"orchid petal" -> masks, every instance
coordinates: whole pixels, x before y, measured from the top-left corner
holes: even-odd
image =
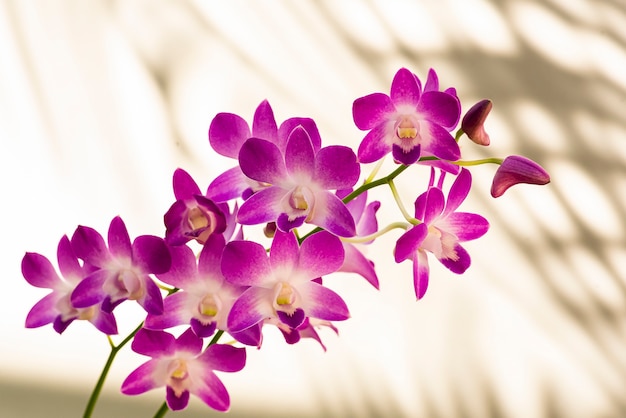
[[[456,236],[459,241],[467,241],[476,239],[484,235],[489,230],[489,223],[485,218],[478,214],[461,212],[455,212],[450,215],[443,221],[437,222],[437,226]]]
[[[118,258],[130,259],[132,254],[130,238],[126,227],[122,219],[118,215],[111,221],[108,232],[108,240],[109,252],[113,257]]]
[[[89,264],[100,267],[104,265],[109,260],[111,256],[102,236],[94,229],[86,226],[78,226],[71,239],[72,246],[77,256]]]
[[[155,378],[155,373],[158,369],[159,364],[159,360],[150,360],[143,364],[133,371],[123,382],[121,388],[121,392],[127,395],[137,395],[146,392],[150,390],[164,385],[164,381],[158,381]]]
[[[237,372],[243,369],[246,362],[246,350],[243,348],[239,348],[224,344],[215,344],[208,347],[198,358],[203,363],[205,368],[212,370],[216,370],[226,372]]]
[[[426,201],[426,205],[423,222],[427,224],[431,224],[435,219],[441,215],[444,209],[445,203],[445,198],[442,191],[438,188],[432,186],[427,192]]]
[[[315,194],[315,209],[309,223],[317,225],[327,230],[336,235],[343,237],[353,237],[356,233],[356,228],[354,220],[344,203],[335,195],[327,191],[321,191]]]
[[[190,327],[178,337],[175,342],[175,352],[183,352],[187,353],[192,356],[198,356],[202,350],[203,340],[196,335]]]
[[[219,275],[222,255],[225,244],[225,240],[222,234],[213,234],[206,241],[199,255],[197,271],[202,275],[208,277],[214,277]]]
[[[41,288],[56,289],[62,282],[50,261],[44,256],[37,253],[27,252],[23,257],[21,265],[22,273],[27,282],[33,286]]]
[[[392,81],[390,95],[392,101],[394,105],[406,105],[417,106],[421,96],[421,84],[419,80],[412,72],[405,68],[402,68],[397,71]]]
[[[297,126],[289,135],[285,152],[285,165],[290,176],[303,181],[312,177],[314,173],[315,159],[315,154],[311,140],[307,132],[301,126]]]
[[[306,131],[310,138],[314,151],[317,152],[321,147],[321,138],[316,124],[314,120],[310,118],[294,117],[286,120],[282,123],[279,129],[278,141],[276,144],[283,153],[285,152],[288,138],[291,133],[296,127],[301,126]]]
[[[216,202],[223,202],[241,197],[244,191],[250,187],[249,180],[243,173],[239,165],[226,171],[215,178],[209,185],[206,193],[206,197]]]
[[[315,159],[314,182],[324,189],[331,190],[351,188],[358,181],[360,174],[360,166],[353,151],[349,147],[341,146],[328,146],[320,150]]]
[[[145,291],[142,297],[138,298],[137,301],[146,311],[148,313],[154,314],[158,315],[163,313],[163,300],[161,292],[159,288],[150,277],[146,275],[142,278]]]
[[[379,289],[379,282],[374,267],[374,263],[366,258],[357,248],[356,246],[348,243],[343,243],[345,256],[343,265],[340,267],[339,271],[356,273],[360,275],[368,281],[374,288]]]
[[[54,320],[59,314],[56,308],[57,301],[63,296],[56,292],[54,292],[47,295],[36,303],[30,310],[26,317],[25,324],[25,328],[37,328],[48,324],[54,321]]]
[[[190,397],[190,392],[187,390],[183,391],[179,394],[176,393],[172,387],[168,386],[166,388],[166,402],[169,409],[173,411],[177,411],[185,409],[187,407]]]
[[[374,128],[387,119],[389,115],[393,113],[396,109],[389,96],[382,93],[375,93],[356,99],[353,103],[352,112],[355,125],[361,130],[369,130]]]
[[[298,290],[302,296],[302,307],[309,317],[332,321],[347,320],[350,316],[349,311],[345,303],[341,297],[333,291],[312,281],[298,285]]]
[[[457,258],[453,259],[449,258],[438,258],[441,263],[451,271],[457,274],[461,274],[465,272],[469,267],[471,263],[471,258],[467,251],[461,246],[458,243],[454,248],[455,253]]]
[[[196,258],[192,249],[185,245],[168,247],[171,259],[171,264],[170,268],[167,272],[157,274],[157,278],[163,282],[178,288],[186,289],[190,283],[194,282],[197,275]]]
[[[190,175],[184,170],[179,168],[174,171],[173,177],[173,189],[176,200],[181,200],[188,199],[196,195],[200,195],[202,194],[197,184]]]
[[[131,346],[133,351],[137,353],[155,358],[165,357],[174,355],[176,346],[176,341],[174,336],[166,332],[162,331],[150,330],[142,327],[135,335]]]
[[[145,321],[145,328],[153,330],[162,330],[187,323],[190,319],[191,313],[188,308],[188,302],[190,296],[188,292],[182,291],[170,295],[165,298],[163,302],[163,314],[148,314]]]
[[[425,251],[419,250],[413,258],[413,265],[414,287],[415,293],[418,300],[422,298],[425,294],[428,286],[429,278],[429,268],[427,256]]]
[[[69,281],[81,280],[83,275],[83,270],[79,263],[76,254],[72,248],[68,237],[64,235],[59,242],[57,249],[57,256],[59,268],[62,276]]]
[[[444,128],[438,124],[424,120],[419,123],[426,133],[422,137],[422,150],[424,154],[431,154],[441,159],[451,161],[455,161],[459,159],[461,154],[459,146],[450,133]]]
[[[259,285],[264,283],[272,276],[272,272],[269,259],[263,246],[255,242],[249,241],[232,241],[225,246],[222,257],[221,268],[226,280],[234,284],[245,285]]]
[[[420,246],[428,233],[427,224],[422,223],[413,227],[403,234],[397,241],[394,250],[394,258],[396,263],[399,263],[413,256],[418,252]]]
[[[344,253],[343,246],[338,237],[326,231],[320,231],[309,236],[301,243],[298,270],[310,280],[337,271],[342,265],[344,261]]]
[[[393,131],[393,123],[386,121],[384,121],[376,126],[369,132],[365,136],[359,146],[357,154],[359,163],[371,163],[379,160],[391,151],[392,147],[390,139],[395,135]]]
[[[250,138],[243,144],[239,153],[239,162],[242,172],[248,177],[254,180],[271,184],[281,184],[287,176],[283,155],[277,146],[269,141],[257,138]]]
[[[219,154],[228,157],[236,159],[242,145],[247,139],[251,137],[250,131],[247,122],[238,115],[230,113],[218,113],[213,119],[210,125],[208,135],[211,147]]]
[[[465,199],[470,191],[472,180],[470,170],[463,168],[452,185],[449,192],[444,215],[454,212],[461,204]]]
[[[103,301],[107,295],[106,291],[103,289],[103,285],[111,274],[111,272],[107,270],[97,270],[78,283],[76,287],[72,292],[71,297],[71,304],[78,308],[87,308]]]
[[[238,332],[257,324],[264,319],[275,316],[272,302],[273,290],[259,287],[250,287],[236,300],[232,307],[228,317],[228,330],[234,332]]]
[[[279,187],[273,186],[262,190],[253,195],[244,202],[237,213],[237,220],[240,224],[249,225],[264,223],[274,221],[282,211],[280,203],[287,191]]]
[[[132,245],[132,256],[133,264],[145,272],[150,273],[158,274],[167,272],[170,268],[171,264],[171,257],[168,248],[163,240],[159,237],[148,235],[143,235],[136,238]]]
[[[447,129],[453,129],[457,124],[460,117],[460,103],[456,98],[446,93],[437,91],[430,91],[424,93],[421,97],[417,110],[423,116],[430,121]]]
[[[278,140],[278,129],[272,108],[267,100],[263,100],[256,109],[254,114],[252,126],[252,136],[259,138],[265,139],[276,144]]]
[[[290,272],[294,269],[298,261],[299,251],[300,251],[297,238],[293,232],[285,233],[286,232],[277,231],[272,242],[270,252],[270,262],[273,270],[275,271],[279,269]]]
[[[203,375],[200,382],[194,387],[194,395],[198,396],[206,405],[218,411],[224,412],[229,410],[230,404],[230,400],[229,395],[224,385],[218,377],[211,370],[207,370],[202,373]]]

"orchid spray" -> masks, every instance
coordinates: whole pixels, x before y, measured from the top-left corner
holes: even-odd
[[[240,115],[217,113],[209,127],[208,141],[215,152],[234,161],[233,167],[211,180],[204,194],[194,179],[181,167],[173,173],[173,203],[164,216],[164,236],[141,235],[131,240],[122,218],[114,217],[105,238],[91,227],[79,226],[72,235],[60,239],[57,255],[59,273],[45,256],[28,251],[22,259],[22,273],[29,285],[52,290],[32,307],[25,320],[28,329],[49,324],[61,335],[74,320],[87,320],[106,336],[112,349],[86,406],[84,416],[91,417],[116,354],[129,343],[133,351],[148,358],[123,381],[121,393],[134,396],[156,388],[164,388],[164,401],[154,416],[186,408],[192,394],[214,410],[227,411],[231,405],[227,390],[215,372],[238,372],[246,366],[246,347],[262,348],[264,327],[277,327],[289,345],[310,337],[324,347],[317,330],[325,326],[337,332],[337,323],[351,316],[343,297],[324,285],[325,278],[339,271],[357,274],[378,290],[380,280],[373,261],[363,251],[385,233],[399,233],[395,247],[389,254],[398,263],[411,261],[415,298],[424,298],[429,280],[429,259],[436,260],[457,275],[469,269],[472,259],[462,243],[482,237],[490,227],[484,216],[459,210],[472,188],[471,166],[490,163],[498,165],[491,188],[492,197],[498,197],[516,183],[547,184],[551,178],[538,163],[519,155],[470,161],[462,159],[460,142],[464,136],[479,146],[488,146],[491,140],[483,125],[493,105],[490,100],[480,100],[464,114],[455,88],[440,89],[437,73],[430,69],[424,83],[411,71],[402,67],[393,77],[389,94],[378,92],[355,99],[352,110],[355,127],[366,132],[356,152],[347,146],[322,145],[321,135],[313,119],[295,116],[278,124],[268,101],[260,102],[250,125]],[[415,192],[413,216],[402,205],[394,180],[409,169],[431,176],[426,189]],[[146,319],[116,345],[110,335],[118,334],[115,311],[120,304],[137,302],[146,312]],[[380,228],[376,216],[382,202],[369,200],[367,191],[376,187],[388,187],[404,218]],[[382,160],[390,153],[396,167],[386,176],[379,176]],[[252,228],[261,228],[266,238],[258,242],[247,237]],[[371,173],[360,182],[364,164],[377,163]],[[228,344],[220,343],[224,335],[230,335]]]

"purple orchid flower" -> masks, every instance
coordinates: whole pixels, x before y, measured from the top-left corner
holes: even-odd
[[[454,161],[460,159],[460,149],[450,132],[458,123],[460,116],[460,103],[453,88],[444,92],[438,91],[439,83],[435,72],[431,69],[424,91],[418,77],[405,68],[401,68],[395,75],[391,87],[389,96],[383,93],[375,93],[356,99],[353,104],[353,119],[359,129],[369,131],[360,144],[358,151],[358,158],[361,163],[375,162],[391,152],[395,161],[407,165],[415,163],[423,156],[433,156],[443,160]]]
[[[394,251],[395,261],[399,263],[407,259],[411,259],[413,263],[414,286],[417,299],[422,298],[427,290],[429,275],[427,252],[431,253],[446,267],[454,273],[461,274],[470,266],[471,262],[470,256],[460,243],[466,241],[477,239],[486,233],[489,227],[488,220],[477,214],[455,211],[465,199],[471,187],[471,173],[464,168],[451,186],[447,202],[441,189],[444,175],[442,175],[438,185],[434,188],[434,169],[428,190],[417,198],[415,202],[415,218],[423,222],[408,230],[398,239]]]
[[[114,217],[108,231],[108,249],[100,233],[89,227],[80,226],[76,229],[71,242],[76,254],[88,264],[97,268],[77,285],[71,297],[71,301],[74,306],[82,308],[103,302],[103,310],[111,312],[114,307],[125,300],[136,300],[148,313],[159,314],[163,312],[163,302],[160,290],[149,275],[164,273],[170,269],[171,257],[168,249],[162,238],[149,235],[139,236],[131,243],[125,224],[120,217]]]
[[[379,288],[379,281],[374,267],[374,263],[366,257],[364,253],[366,244],[372,243],[355,244],[342,241],[345,254],[344,263],[339,271],[355,273],[359,274],[378,290]],[[356,225],[356,236],[366,236],[375,233],[378,229],[378,225],[376,217],[376,213],[380,207],[380,201],[374,201],[367,204],[367,191],[366,191],[347,203],[346,206],[352,215]],[[337,191],[337,196],[344,199],[352,190],[348,189]]]
[[[93,324],[97,329],[108,335],[117,334],[117,326],[113,314],[102,311],[99,302],[80,308],[75,307],[70,301],[70,297],[75,288],[89,272],[89,266],[81,266],[67,236],[63,236],[58,245],[57,252],[58,263],[62,278],[58,275],[51,263],[47,258],[37,253],[26,253],[22,260],[22,273],[27,282],[35,287],[51,289],[50,293],[35,304],[29,312],[25,322],[26,328],[36,328],[52,323],[54,330],[60,334],[75,320],[86,320]]]
[[[217,205],[211,200],[202,195],[198,186],[191,176],[185,170],[177,169],[173,176],[173,187],[176,200],[164,216],[164,221],[166,228],[165,242],[170,245],[182,245],[193,239],[202,244],[213,234],[220,234],[226,232],[227,222],[224,212],[229,213],[227,205],[223,204]]]
[[[226,245],[222,258],[222,271],[227,280],[240,285],[251,286],[235,301],[228,318],[228,328],[235,332],[244,330],[268,318],[276,318],[290,328],[295,329],[302,325],[307,317],[329,321],[346,320],[349,316],[348,308],[342,298],[331,290],[314,281],[321,276],[337,271],[343,263],[344,255],[343,248],[339,238],[326,231],[318,232],[306,238],[300,246],[293,232],[285,233],[277,231],[272,243],[269,256],[260,244],[249,241],[232,241]]]
[[[284,121],[278,128],[271,105],[265,100],[260,103],[255,112],[251,131],[245,120],[236,114],[228,113],[220,113],[215,116],[211,123],[209,130],[209,143],[218,154],[231,158],[237,159],[241,148],[244,142],[251,137],[264,139],[273,143],[284,153],[289,133],[297,126],[303,125],[309,134],[316,150],[321,147],[321,139],[315,123],[311,118],[291,118]],[[240,167],[236,166],[215,178],[208,188],[206,196],[216,202],[220,202],[242,197],[245,199],[256,192],[269,186],[267,184],[253,180],[243,174]]]
[[[461,124],[461,128],[472,141],[478,145],[487,146],[490,144],[490,138],[484,127],[484,123],[494,104],[488,99],[483,99],[472,106],[463,117]]]
[[[345,205],[331,190],[351,188],[360,176],[360,167],[352,150],[343,146],[333,146],[317,149],[306,129],[300,125],[290,133],[284,155],[278,146],[271,142],[256,138],[248,139],[240,149],[239,160],[242,171],[251,179],[272,185],[252,195],[244,202],[239,210],[237,217],[239,223],[249,225],[275,221],[279,230],[286,232],[301,225],[306,222],[319,226],[339,236],[352,236],[356,233],[354,220]]]
[[[160,330],[184,324],[189,324],[196,335],[202,338],[206,338],[212,335],[216,329],[227,331],[227,318],[231,308],[236,299],[242,294],[246,287],[232,284],[225,280],[221,272],[220,262],[225,243],[223,235],[211,235],[206,242],[200,253],[198,260],[192,250],[186,246],[171,247],[172,265],[168,272],[157,275],[158,279],[181,290],[166,297],[164,301],[164,311],[161,315],[148,314],[144,326],[149,329]],[[249,345],[260,345],[260,329],[252,329],[241,337],[241,341]],[[239,340],[237,333],[232,333],[233,337]]]
[[[186,408],[191,394],[195,395],[211,408],[220,411],[227,411],[230,406],[230,399],[226,388],[213,371],[236,372],[242,370],[246,361],[246,353],[244,348],[238,348],[228,345],[214,344],[209,346],[201,353],[203,341],[189,329],[177,338],[167,332],[142,329],[135,335],[132,345],[133,351],[152,358],[133,371],[122,383],[121,392],[127,395],[138,395],[153,389],[166,386],[166,400],[168,408],[175,411]]]
[[[338,335],[338,329],[329,321],[325,321],[315,318],[309,318],[307,317],[301,325],[296,328],[291,328],[277,319],[266,320],[265,323],[269,323],[277,326],[288,344],[296,344],[303,338],[311,338],[318,342],[324,351],[327,351],[316,329],[322,327],[327,327],[333,330]]]

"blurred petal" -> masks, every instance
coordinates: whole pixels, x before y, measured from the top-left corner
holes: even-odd
[[[190,396],[190,392],[186,390],[181,393],[177,396],[175,392],[171,387],[167,386],[166,389],[166,400],[168,408],[173,411],[178,411],[186,408],[188,404]]]
[[[37,253],[31,253],[27,252],[23,257],[21,265],[22,273],[27,282],[33,286],[41,288],[55,289],[58,285],[62,284],[61,280],[50,261],[45,257]]]
[[[57,250],[57,256],[60,273],[66,280],[71,281],[81,280],[83,275],[83,270],[79,263],[76,255],[72,247],[68,237],[64,235],[59,242]]]
[[[47,295],[36,303],[30,310],[26,317],[25,324],[25,328],[35,328],[43,326],[53,322],[54,320],[59,314],[56,308],[56,304],[59,299],[62,296],[55,292],[54,292]]]
[[[103,301],[107,294],[103,288],[103,285],[107,279],[112,274],[107,270],[97,270],[89,275],[78,284],[71,294],[71,304],[78,308],[84,308],[92,306]]]

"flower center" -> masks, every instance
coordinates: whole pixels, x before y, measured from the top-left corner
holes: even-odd
[[[202,299],[199,305],[199,311],[203,316],[214,317],[218,314],[220,306],[219,300],[216,299],[214,295],[208,294]]]
[[[292,286],[285,282],[281,282],[278,286],[279,286],[278,293],[275,300],[277,305],[281,306],[292,305],[295,301],[295,291]]]
[[[123,268],[117,272],[117,275],[112,280],[108,280],[103,287],[106,292],[110,295],[113,302],[122,299],[136,300],[141,298],[144,294],[144,289],[143,282],[136,272],[128,268]]]
[[[186,361],[182,359],[173,359],[169,364],[167,370],[168,376],[167,386],[171,387],[178,398],[187,389],[186,381],[189,375]]]
[[[396,131],[398,138],[403,139],[414,139],[418,136],[419,132],[419,124],[414,123],[410,118],[405,116],[400,121],[397,125]]]
[[[289,201],[290,206],[294,209],[299,210],[307,210],[309,207],[308,203],[301,187],[297,187],[291,194]]]
[[[197,207],[192,207],[188,212],[188,221],[189,227],[193,230],[203,229],[209,226],[210,222],[206,215],[201,209]]]

